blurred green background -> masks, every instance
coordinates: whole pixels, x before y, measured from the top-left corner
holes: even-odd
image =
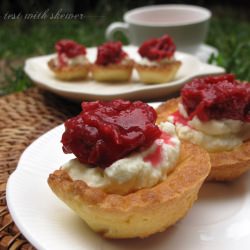
[[[88,46],[95,46],[100,44],[105,41],[104,32],[109,23],[122,20],[123,13],[130,9],[141,6],[156,4],[175,3],[195,4],[209,8],[213,14],[206,43],[215,47],[219,50],[219,55],[215,57],[211,57],[209,62],[226,68],[227,72],[235,73],[240,80],[250,81],[250,6],[249,1],[229,1],[225,2],[211,1],[152,1],[147,0],[141,1],[113,1],[109,0],[89,1],[81,1],[77,0],[73,1],[60,0],[54,1],[37,1],[31,0],[23,1],[17,0],[15,1],[1,0],[0,6],[0,95],[4,95],[10,93],[23,90],[33,85],[23,71],[23,64],[26,58],[33,56],[51,53],[54,51],[54,43],[61,38],[68,38],[73,39]],[[56,20],[45,19],[35,20],[29,20],[22,18],[18,18],[19,12],[23,15],[29,13],[40,13],[48,10],[51,14],[59,11],[66,13],[83,13],[85,17],[81,20],[68,20],[64,19]],[[118,33],[117,38],[127,45],[127,40],[123,35]]]

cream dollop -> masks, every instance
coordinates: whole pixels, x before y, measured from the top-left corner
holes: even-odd
[[[151,146],[145,151],[133,153],[126,157],[116,161],[110,166],[104,169],[97,167],[91,167],[81,163],[76,159],[71,160],[61,167],[70,175],[73,180],[83,180],[88,186],[101,188],[107,192],[119,194],[125,194],[144,188],[148,188],[153,186],[167,178],[167,174],[174,168],[178,160],[180,152],[180,141],[176,134],[174,125],[168,122],[164,122],[159,125],[163,136],[155,140]],[[166,141],[166,134],[168,139]]]
[[[231,150],[237,146],[243,143],[243,141],[250,138],[250,123],[230,119],[214,120],[215,119],[205,122],[201,121],[196,115],[193,119],[188,121],[188,126],[181,123],[176,122],[176,130],[178,135],[181,139],[190,141],[203,147],[210,152],[222,151],[227,150]],[[179,112],[183,117],[188,118],[188,116],[184,106],[180,102],[179,107]],[[168,120],[173,123],[173,117],[170,116]]]
[[[72,58],[69,58],[65,56],[65,61],[68,66],[83,65],[88,64],[89,62],[86,56],[84,55],[80,55]],[[54,61],[56,66],[60,66],[60,63],[57,56],[56,58],[55,56]]]
[[[122,65],[131,65],[133,61],[132,62],[132,58],[131,60],[128,56],[125,56],[120,63]]]

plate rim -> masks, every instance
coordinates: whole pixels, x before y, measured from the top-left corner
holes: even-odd
[[[13,186],[12,182],[14,182],[17,177],[18,173],[22,170],[20,166],[22,162],[25,158],[28,151],[31,150],[34,145],[40,141],[43,137],[47,137],[50,134],[59,129],[64,125],[60,124],[46,132],[37,138],[25,148],[20,157],[16,168],[11,174],[8,179],[6,185],[6,200],[8,209],[11,216],[14,222],[20,231],[31,244],[32,245],[38,249],[44,249],[46,248],[42,247],[40,242],[34,238],[30,232],[22,223],[19,216],[17,216],[17,211],[14,207],[12,202],[13,196],[11,195],[10,194],[13,189],[14,184]]]

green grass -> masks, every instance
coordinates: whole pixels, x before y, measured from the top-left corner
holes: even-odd
[[[0,79],[0,95],[11,93],[17,91],[21,91],[33,85],[23,71],[23,63],[25,58],[37,55],[42,55],[54,52],[54,43],[61,38],[68,38],[73,39],[88,46],[95,46],[105,41],[104,32],[109,23],[122,19],[122,15],[123,9],[116,11],[111,9],[102,11],[100,10],[95,13],[89,13],[84,20],[78,21],[68,21],[64,20],[56,21],[46,20],[27,22],[18,20],[10,21],[3,21],[0,25],[0,60],[7,61],[7,69],[4,70],[2,79]],[[210,58],[210,63],[216,64],[225,68],[227,72],[235,73],[239,79],[250,81],[250,62],[249,58],[250,52],[250,26],[248,22],[243,20],[236,20],[231,16],[225,18],[226,15],[219,18],[215,16],[211,22],[208,37],[206,42],[219,49],[219,56]],[[126,43],[126,39],[121,34],[117,34],[117,38]]]
[[[33,85],[31,81],[26,74],[25,74],[22,66],[17,66],[19,67],[10,67],[9,70],[10,71],[9,73],[4,75],[4,80],[6,83],[0,90],[0,95],[2,95],[9,94],[9,93],[22,91],[32,86]]]
[[[58,40],[64,38],[73,39],[88,46],[96,46],[104,42],[105,38],[104,36],[106,27],[112,22],[122,20],[122,12],[113,12],[112,10],[108,10],[104,13],[97,9],[96,13],[87,13],[83,20],[52,20],[48,19],[35,21],[20,20],[4,21],[0,24],[0,40],[5,42],[0,42],[0,57],[8,59],[23,58],[33,55],[37,55],[50,53],[54,51],[54,43]]]
[[[0,30],[0,37],[1,41],[4,41],[8,35],[8,41],[0,44],[0,55],[2,58],[13,59],[19,57],[23,58],[27,56],[41,54],[51,53],[54,49],[54,43],[58,40],[62,38],[68,38],[76,40],[81,43],[83,43],[87,46],[94,46],[104,41],[104,26],[100,25],[97,29],[92,22],[68,21],[70,22],[62,21],[52,21],[50,22],[37,22],[30,25],[27,23],[17,22],[11,23],[9,22],[2,26]],[[9,35],[10,29],[12,34]]]
[[[250,62],[249,58],[250,54],[250,27],[249,22],[243,21],[236,21],[233,19],[222,19],[214,18],[211,23],[210,29],[207,41],[207,43],[216,47],[219,51],[219,56],[210,58],[210,62],[221,66],[225,68],[227,72],[236,74],[238,79],[243,80],[250,81]]]

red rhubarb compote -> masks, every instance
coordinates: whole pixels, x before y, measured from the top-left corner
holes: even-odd
[[[160,137],[161,131],[155,123],[157,114],[154,109],[145,103],[138,101],[134,102],[126,101],[118,99],[113,101],[103,102],[105,101],[85,102],[82,103],[82,112],[77,116],[67,120],[65,123],[65,131],[62,137],[63,151],[66,153],[73,153],[81,163],[89,164],[93,166],[107,167],[117,160],[122,158],[132,152],[147,148],[153,143],[156,138]]]
[[[60,66],[64,66],[67,65],[67,59],[72,59],[78,56],[85,56],[86,54],[86,49],[83,45],[79,44],[72,40],[64,39],[62,39],[56,43],[55,48],[57,52]]]
[[[171,59],[174,55],[176,48],[176,47],[171,37],[167,35],[165,35],[159,38],[155,38],[145,41],[140,47],[138,51],[141,56],[141,57],[146,58],[151,61],[160,61],[167,58],[167,59]]]
[[[226,75],[214,76],[199,78],[195,79],[184,86],[181,93],[182,102],[190,118],[196,116],[202,121],[207,121],[213,119],[220,120],[225,119],[240,120],[244,122],[250,122],[250,83],[241,83],[235,79],[235,76],[231,74],[224,74]]]
[[[111,64],[118,64],[122,62],[122,60],[126,58],[127,57],[127,53],[123,51],[121,42],[108,42],[98,47],[97,54],[97,58],[95,62],[97,65],[101,65],[105,66]]]

